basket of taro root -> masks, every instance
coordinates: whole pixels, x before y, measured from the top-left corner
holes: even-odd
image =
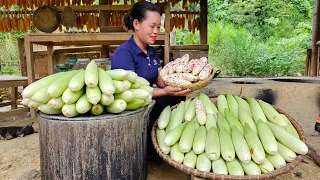
[[[160,72],[160,76],[161,76],[165,85],[175,87],[179,87],[183,89],[187,89],[194,90],[200,89],[208,85],[212,79],[216,77],[220,74],[221,70],[215,70],[212,64],[208,63],[208,59],[206,57],[202,57],[199,59],[189,59],[189,55],[185,53],[185,55],[170,62],[166,65],[163,68]]]

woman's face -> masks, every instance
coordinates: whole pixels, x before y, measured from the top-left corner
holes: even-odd
[[[145,44],[154,44],[160,31],[161,19],[160,15],[158,12],[150,11],[146,11],[146,16],[144,20],[140,22],[139,23],[136,19],[134,22],[135,33],[138,37],[141,42]]]

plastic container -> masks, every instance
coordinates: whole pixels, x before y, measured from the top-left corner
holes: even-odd
[[[72,69],[77,62],[77,59],[67,59],[66,62],[66,66],[71,69]]]
[[[77,62],[73,67],[72,69],[75,70],[82,69],[86,69],[86,68],[90,61],[90,58],[79,58]]]
[[[103,68],[101,69],[106,70],[106,62],[105,58],[99,58],[97,59],[93,59],[96,63],[98,67]]]
[[[56,64],[54,67],[54,71],[53,69],[54,72],[52,73],[65,72],[70,70],[70,68],[67,68],[69,67],[64,64]]]

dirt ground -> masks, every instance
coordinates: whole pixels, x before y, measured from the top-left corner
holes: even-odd
[[[40,162],[39,139],[38,133],[37,133],[23,137],[16,138],[12,140],[0,140],[0,180],[36,180],[40,179]],[[153,157],[148,159],[149,164],[148,167],[148,180],[186,180],[188,176],[165,162],[159,157]],[[314,180],[320,179],[320,169],[309,157],[305,156],[302,162],[298,166],[288,173],[276,178],[278,180],[293,180],[297,179]],[[24,115],[23,117],[7,118],[0,117],[0,127],[20,125],[26,125],[31,122],[35,122],[34,127],[37,132],[38,130],[37,119],[27,119]],[[313,133],[306,133],[307,138],[309,143],[315,147],[320,152],[320,135]]]

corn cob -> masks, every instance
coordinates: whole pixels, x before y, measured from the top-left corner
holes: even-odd
[[[277,125],[283,128],[285,128],[289,125],[288,124],[285,120],[284,121],[278,112],[268,103],[265,102],[261,100],[259,100],[259,103],[262,109],[266,116],[267,116],[268,120]]]
[[[201,71],[207,64],[207,58],[205,57],[203,57],[199,59],[197,63],[194,67],[192,71],[193,76],[194,75],[198,75]]]
[[[196,113],[195,110],[196,112],[195,104],[196,106],[196,102],[198,99],[198,97],[195,97],[190,103],[186,111],[185,112],[184,118],[186,121],[190,121],[195,117]]]
[[[127,80],[132,83],[134,83],[138,77],[138,76],[135,72],[131,71],[127,71],[128,73]]]
[[[247,176],[248,175],[257,175],[261,174],[261,170],[260,170],[259,166],[252,161],[248,162],[250,163],[246,163],[240,162],[240,163],[243,169]]]
[[[226,108],[225,111],[225,117],[227,120],[231,128],[234,126],[236,126],[236,128],[241,132],[239,133],[244,134],[244,130],[243,127],[238,119],[234,116],[232,112],[227,110]]]
[[[248,98],[249,106],[250,104],[250,109],[256,124],[257,124],[259,119],[260,119],[265,122],[267,121],[266,117],[262,109],[257,101],[253,98]]]
[[[262,164],[265,160],[266,155],[262,145],[259,139],[259,138],[256,133],[252,130],[248,124],[246,124],[244,128],[245,132],[245,138],[251,153],[252,160],[256,163],[258,164]]]
[[[156,129],[157,141],[158,143],[160,148],[165,154],[169,154],[170,150],[170,147],[165,145],[164,142],[164,138],[165,140],[166,133],[165,131],[158,128]]]
[[[139,77],[136,78],[136,82],[140,84],[142,86],[150,86],[149,80],[148,82],[145,78],[137,76]]]
[[[225,115],[225,109],[226,109],[230,110],[229,109],[226,97],[223,95],[219,95],[217,99],[217,103],[219,112],[221,112],[224,117]]]
[[[141,99],[135,99],[131,100],[130,102],[128,102],[125,110],[129,110],[132,111],[144,106],[145,106],[145,100]]]
[[[181,63],[185,65],[188,64],[189,60],[189,54],[185,54],[185,55],[181,57],[180,62]]]
[[[115,87],[113,85],[112,79],[107,72],[100,68],[99,67],[98,72],[99,82],[98,80],[99,87],[101,90],[103,94],[109,95],[113,95],[115,91]]]
[[[114,70],[110,70],[106,71],[108,75],[113,79],[111,80],[116,80],[121,81],[125,80],[129,74],[128,71],[121,69],[112,69]]]
[[[113,113],[115,114],[123,112],[126,108],[127,104],[124,100],[120,99],[116,99],[118,100],[114,100],[111,104],[106,107],[106,111],[109,113]]]
[[[76,104],[65,104],[62,108],[62,112],[64,116],[69,117],[74,117],[78,115],[79,115],[79,114],[76,109]]]
[[[170,121],[167,128],[169,129],[169,131],[173,129],[182,123],[184,119],[183,116],[184,118],[184,106],[185,102],[183,101],[181,101],[177,108],[177,109],[173,116],[172,120],[170,120]]]
[[[296,138],[296,137],[280,127],[276,125],[269,122],[267,122],[267,123],[274,135],[277,140],[284,145],[293,151],[299,154],[305,155],[308,151],[308,148],[304,142],[299,139]]]
[[[135,96],[132,91],[128,90],[123,91],[125,92],[119,93],[114,94],[114,99],[122,99],[128,103],[129,102],[135,98]],[[143,99],[145,98],[140,98]]]
[[[43,104],[39,106],[38,109],[42,112],[46,114],[55,115],[62,114],[61,109],[55,109],[46,104]]]
[[[223,113],[219,112],[217,114],[217,120],[218,128],[220,129],[225,128],[225,130],[229,133],[231,133],[231,128],[228,122],[222,114]]]
[[[126,89],[125,88],[125,84],[122,82],[124,81],[112,80],[113,85],[115,88],[115,93],[121,93],[125,91]]]
[[[221,174],[228,175],[228,172],[226,164],[223,158],[219,157],[219,159],[217,160],[212,161],[212,171],[217,174]]]
[[[85,72],[85,84],[90,87],[96,87],[98,84],[98,79],[99,81],[98,74],[98,67],[94,60],[92,60],[87,66]]]
[[[198,96],[200,101],[203,103],[205,110],[207,114],[211,114],[216,115],[216,114],[218,111],[217,107],[214,104],[207,95],[201,92],[200,92]]]
[[[68,88],[63,92],[62,97],[62,99],[64,103],[68,104],[72,104],[76,102],[77,102],[77,101],[82,95],[85,91],[85,88],[83,88],[78,91],[72,91],[70,90],[72,89]]]
[[[164,129],[168,126],[170,119],[171,115],[171,111],[170,106],[166,106],[168,107],[164,108],[159,117],[158,122],[158,128],[160,129]]]
[[[266,152],[271,155],[276,155],[274,154],[278,153],[278,147],[277,142],[272,132],[267,124],[261,120],[259,120],[257,126],[258,133],[262,144]]]
[[[196,103],[195,108],[196,106],[196,116],[198,121],[200,125],[205,125],[207,119],[206,114],[203,103],[199,100],[197,100]]]
[[[100,102],[102,105],[107,106],[111,104],[114,100],[114,96],[112,95],[108,95],[102,94]]]
[[[51,84],[49,86],[47,92],[48,95],[52,97],[60,97],[63,93],[68,87],[68,84],[71,79],[72,79],[75,74],[79,72],[80,71],[75,70],[75,71],[68,72],[66,75],[58,79]]]
[[[191,102],[192,98],[191,97],[187,97],[185,103],[185,111],[186,113],[187,109]]]
[[[236,154],[240,161],[244,163],[249,163],[251,159],[251,156],[249,148],[247,142],[246,142],[244,137],[240,132],[234,125],[232,128],[232,133],[231,135]]]
[[[207,120],[205,126],[207,130],[208,131],[209,131],[211,127],[219,128],[217,127],[216,116],[212,114],[207,114],[206,117],[207,115]]]
[[[76,103],[76,109],[78,113],[83,114],[87,112],[91,109],[92,105],[88,100],[86,94],[83,94]]]
[[[62,97],[57,97],[59,98],[52,98],[47,104],[53,108],[57,109],[61,109],[65,104],[62,99]]]
[[[201,153],[203,154],[198,155],[196,166],[196,169],[202,171],[206,172],[210,172],[211,168],[211,162],[208,158],[205,153]]]
[[[239,107],[239,119],[243,127],[244,127],[246,123],[251,127],[254,132],[256,132],[256,134],[258,133],[255,122],[254,121],[250,115],[248,114],[246,110],[242,109],[242,107]]]
[[[211,127],[208,132],[206,139],[205,150],[205,152],[207,156],[210,160],[218,160],[220,156],[220,142],[219,138],[218,131],[215,127]]]
[[[244,172],[242,167],[238,160],[235,158],[234,160],[230,161],[226,161],[226,165],[229,173],[229,175],[242,176],[244,176]]]
[[[192,72],[192,71],[197,63],[198,61],[198,59],[194,59],[190,60],[188,64],[185,66],[183,71],[184,73],[188,73]]]
[[[165,77],[167,78],[171,78],[176,79],[176,78],[181,79],[183,79],[191,82],[198,81],[199,78],[198,77],[193,75],[194,74],[188,73],[175,73],[171,74]]]
[[[191,150],[187,153],[186,152],[183,162],[184,165],[192,168],[195,168],[197,160],[197,155],[193,152],[195,151]]]
[[[286,162],[290,162],[294,161],[294,160],[296,157],[295,151],[294,153],[293,151],[282,144],[278,142],[277,141],[278,147],[278,151],[280,155],[284,158]]]
[[[193,147],[192,146],[193,151],[197,154],[200,154],[204,152],[205,148],[207,132],[204,126],[200,126],[196,131],[194,136]]]
[[[285,115],[281,114],[280,114],[282,118],[282,119],[286,121],[288,125],[285,129],[285,130],[293,135],[297,138],[300,139],[299,135],[295,128],[291,123],[287,117]]]
[[[87,98],[90,103],[94,105],[100,102],[101,98],[102,94],[101,96],[101,92],[98,86],[94,87],[92,87],[86,86],[86,92]]]
[[[167,68],[164,67],[160,72],[160,76],[163,77],[164,77],[169,74],[169,71],[168,66],[166,66]]]
[[[235,100],[236,99],[238,103],[238,107],[241,108],[247,112],[250,117],[252,117],[252,113],[251,112],[249,103],[247,101],[236,95],[234,95]]]
[[[232,139],[228,131],[223,127],[221,127],[219,133],[219,139],[221,143],[220,142],[221,150],[221,154],[224,159],[224,160],[229,161],[233,161],[235,158],[235,150],[232,141]]]
[[[121,81],[123,82],[124,88],[125,90],[129,90],[131,86],[131,82],[129,82],[129,81],[125,79],[126,80]]]
[[[196,130],[196,126],[194,121],[189,121],[191,122],[187,122],[187,124],[185,128],[184,129],[179,142],[179,150],[184,153],[186,153],[190,151],[192,147],[194,138],[195,136]]]
[[[164,140],[164,144],[167,146],[171,146],[177,143],[182,135],[183,131],[185,128],[187,124],[187,122],[185,122],[181,124],[176,127],[175,128],[168,132]],[[178,147],[179,149],[179,145],[178,143]]]
[[[266,157],[276,169],[280,169],[282,167],[286,166],[286,163],[284,158],[278,153],[275,155],[271,155],[267,154]]]
[[[185,65],[183,64],[178,64],[176,67],[176,72],[178,73],[182,73],[185,67]]]
[[[47,95],[47,91],[49,86],[46,86],[42,88],[35,93],[34,94],[31,98],[32,100],[37,102],[40,103],[44,104],[48,103],[51,98],[51,97]]]
[[[163,77],[163,81],[165,81],[167,83],[178,85],[191,85],[192,83],[186,80],[182,79],[178,78],[180,79],[174,78],[169,78],[168,76],[164,76],[166,77]]]
[[[266,158],[263,164],[258,164],[259,167],[262,173],[264,174],[274,171],[274,168],[270,161]]]
[[[204,80],[209,77],[213,69],[213,66],[211,64],[207,64],[200,72],[199,74],[199,78],[200,80]]]
[[[28,103],[32,100],[29,98],[23,98],[21,102],[19,103],[25,106],[28,106]]]
[[[28,103],[28,107],[34,109],[38,109],[39,106],[43,104],[35,101],[32,101],[32,100]]]
[[[172,110],[170,118],[169,123],[165,130],[167,134],[168,134],[170,130],[171,130],[169,126],[171,121],[173,121],[173,116],[175,113],[177,109],[178,108],[176,108]]]
[[[90,111],[90,112],[92,115],[96,115],[97,116],[102,114],[104,110],[104,106],[100,104],[96,104],[94,105],[93,105]]]
[[[85,84],[85,80],[84,78],[85,74],[85,70],[81,69],[80,72],[79,72],[69,81],[68,86],[70,90],[75,92],[76,91],[80,91],[82,89]]]
[[[232,94],[228,92],[227,95],[227,100],[228,106],[230,110],[236,118],[240,117],[238,115],[238,111],[239,107],[238,103]]]
[[[179,144],[177,143],[173,145],[170,150],[170,155],[173,160],[179,163],[182,163],[184,159],[184,153],[180,152],[179,148]]]
[[[143,106],[145,106],[149,105],[152,101],[152,95],[150,95],[145,99],[144,100],[145,102]]]

